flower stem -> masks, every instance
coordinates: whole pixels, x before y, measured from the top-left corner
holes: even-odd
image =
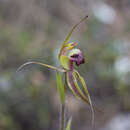
[[[60,130],[64,130],[65,118],[65,104],[61,104],[61,108],[60,119]]]

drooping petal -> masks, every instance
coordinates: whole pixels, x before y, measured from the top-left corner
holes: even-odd
[[[94,111],[90,96],[85,82],[82,76],[79,76],[81,75],[77,72],[79,71],[74,70],[72,71],[68,71],[67,74],[67,82],[69,87],[75,96],[79,98],[86,103],[91,107],[92,115],[92,127],[94,123]],[[81,85],[80,87],[77,81],[78,80],[81,84]]]
[[[79,78],[79,80],[82,85],[84,91],[87,97],[91,108],[92,114],[92,127],[94,123],[94,109],[92,103],[91,98],[89,93],[85,82],[83,78],[78,72],[79,71],[74,70],[74,73],[77,78],[78,80]]]
[[[87,99],[82,91],[78,85],[76,81],[76,79],[73,74],[73,71],[68,71],[67,74],[67,82],[69,87],[75,96],[79,98],[85,102],[90,105],[90,103],[88,99]]]

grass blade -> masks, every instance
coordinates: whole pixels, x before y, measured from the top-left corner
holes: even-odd
[[[67,124],[66,130],[71,130],[71,128],[72,118],[70,118]]]

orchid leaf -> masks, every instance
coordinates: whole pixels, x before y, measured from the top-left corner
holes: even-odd
[[[61,53],[63,49],[66,45],[66,44],[70,38],[73,32],[79,24],[83,22],[84,20],[88,18],[88,16],[85,16],[84,18],[80,20],[77,24],[74,25],[65,39],[60,50],[60,52],[58,56],[59,59],[61,54]]]
[[[92,113],[92,127],[94,123],[94,110],[90,96],[85,82],[83,78],[78,72],[79,71],[74,71],[74,72],[77,76],[79,80],[82,85],[87,97],[88,97],[88,98],[90,105]]]
[[[70,61],[68,57],[63,55],[63,56],[60,57],[60,62],[63,68],[67,70],[69,70],[70,66],[69,68],[69,63]]]
[[[18,68],[16,72],[20,71],[22,68],[28,65],[33,64],[37,64],[48,68],[51,69],[62,72],[65,72],[65,70],[61,69],[59,69],[56,67],[46,64],[44,64],[40,62],[27,62],[25,63]]]
[[[61,103],[64,104],[65,102],[65,94],[64,85],[62,81],[62,78],[59,72],[57,71],[56,75],[57,87],[60,97]]]
[[[72,118],[70,118],[67,124],[66,130],[71,130],[71,128]]]

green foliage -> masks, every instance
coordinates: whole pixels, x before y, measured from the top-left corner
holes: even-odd
[[[71,126],[72,118],[70,118],[67,124],[66,130],[71,130]]]

